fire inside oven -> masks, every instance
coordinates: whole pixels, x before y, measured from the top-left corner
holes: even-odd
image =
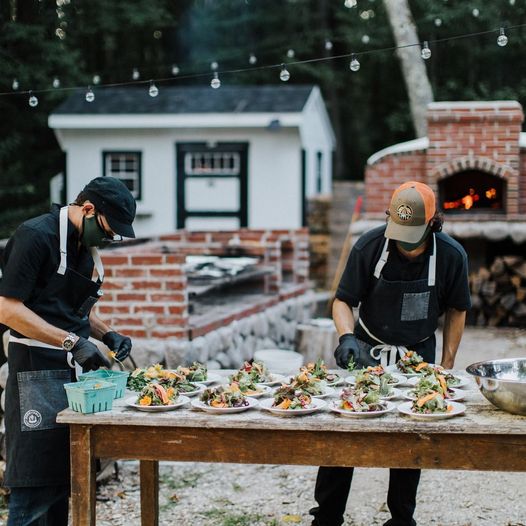
[[[504,212],[505,185],[505,181],[498,177],[484,172],[473,170],[468,171],[460,172],[446,178],[439,182],[439,195],[442,206],[442,210],[446,213],[477,211],[480,212]]]

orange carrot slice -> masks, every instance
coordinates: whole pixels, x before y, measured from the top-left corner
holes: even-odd
[[[417,405],[418,407],[422,407],[425,403],[435,398],[440,394],[437,392],[435,392],[420,398],[420,399],[417,400]]]

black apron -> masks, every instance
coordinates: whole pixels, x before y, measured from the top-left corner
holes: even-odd
[[[388,281],[381,274],[389,254],[388,248],[389,240],[386,239],[380,258],[375,267],[372,287],[367,297],[360,305],[356,336],[364,343],[361,355],[363,362],[368,361],[367,365],[377,364],[380,359],[383,365],[392,365],[408,348],[423,356],[424,360],[434,364],[435,357],[435,332],[438,326],[438,319],[440,314],[437,291],[435,286],[436,268],[436,238],[432,234],[433,250],[429,257],[427,278],[410,281]]]
[[[69,441],[69,426],[56,423],[56,414],[68,406],[64,384],[75,380],[75,365],[70,354],[59,348],[29,339],[15,331],[11,331],[8,356],[9,374],[6,390],[6,404],[5,411],[7,462],[4,483],[8,487],[31,487],[68,484],[70,476]],[[90,335],[89,312],[99,297],[100,282],[96,282],[66,266],[67,232],[67,206],[60,212],[60,234],[61,262],[59,268],[39,295],[27,306],[52,325],[86,338]],[[103,273],[98,254],[93,251],[101,281]]]

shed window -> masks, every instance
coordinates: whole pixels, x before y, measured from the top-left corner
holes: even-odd
[[[322,193],[323,187],[323,153],[319,150],[316,155],[316,189],[317,193]]]
[[[141,181],[142,177],[141,152],[103,152],[104,160],[103,164],[104,168],[104,176],[111,176],[121,180],[129,189],[135,199],[140,199],[141,195]]]
[[[240,173],[240,154],[237,152],[189,152],[185,154],[185,173],[188,175],[195,175],[238,176]]]

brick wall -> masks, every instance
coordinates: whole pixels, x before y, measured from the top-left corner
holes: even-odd
[[[468,169],[478,169],[506,179],[507,195],[506,210],[508,219],[515,219],[517,215],[526,213],[526,170],[525,166],[526,152],[519,149],[519,136],[524,116],[521,105],[517,102],[509,101],[491,102],[446,102],[430,104],[428,111],[428,145],[426,149],[397,153],[388,153],[366,167],[366,210],[369,217],[382,217],[394,188],[407,180],[415,180],[427,183],[436,191],[438,181],[457,172]]]
[[[261,257],[264,265],[273,267],[273,271],[265,277],[265,293],[269,295],[261,301],[267,301],[274,296],[279,300],[290,296],[290,292],[284,293],[284,285],[297,284],[294,294],[306,291],[309,268],[308,239],[308,229],[288,230],[254,230],[242,229],[237,231],[219,232],[193,232],[181,231],[139,244],[132,244],[115,249],[101,251],[106,276],[103,288],[104,295],[95,308],[95,312],[112,325],[114,329],[136,338],[161,339],[169,338],[186,339],[190,337],[190,317],[188,313],[187,281],[183,268],[186,255],[226,255],[227,251],[241,250],[244,255]],[[236,319],[253,314],[253,305],[245,312],[237,312]]]

